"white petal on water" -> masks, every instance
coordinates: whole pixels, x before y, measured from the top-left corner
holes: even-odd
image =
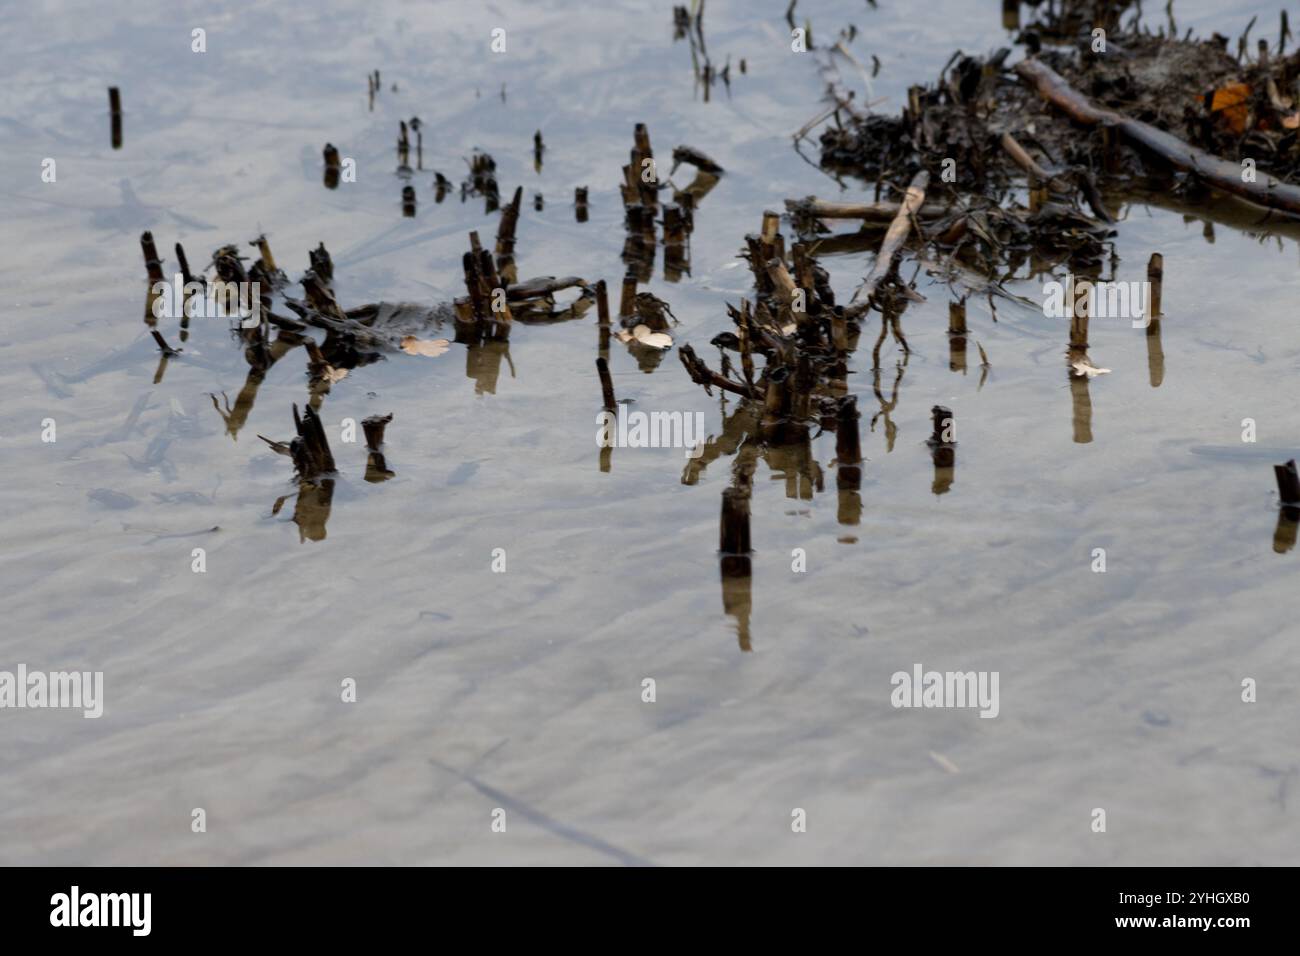
[[[408,354],[436,357],[448,351],[450,344],[448,339],[426,340],[421,340],[413,336],[405,336],[401,342],[401,349]]]
[[[1099,375],[1108,374],[1112,371],[1106,368],[1099,368],[1091,365],[1083,361],[1078,361],[1073,363],[1072,367],[1076,374],[1081,376],[1085,376],[1090,379]]]
[[[671,347],[673,340],[668,334],[661,332],[653,332],[647,325],[639,324],[633,330],[632,335],[640,344],[650,347],[664,349]]]

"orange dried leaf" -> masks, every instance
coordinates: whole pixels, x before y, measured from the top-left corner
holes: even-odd
[[[1228,85],[1214,91],[1210,106],[1211,112],[1221,113],[1233,132],[1242,134],[1245,130],[1248,116],[1248,103],[1251,92],[1250,86],[1242,82]]]

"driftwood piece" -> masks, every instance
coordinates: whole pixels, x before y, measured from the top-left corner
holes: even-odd
[[[1191,145],[1147,123],[1128,117],[1121,113],[1096,106],[1047,65],[1035,59],[1028,59],[1016,65],[1015,72],[1038,92],[1041,97],[1060,109],[1076,122],[1088,126],[1100,125],[1114,127],[1130,141],[1156,154],[1177,168],[1195,174],[1211,186],[1247,199],[1267,208],[1278,209],[1300,217],[1300,188],[1258,171],[1254,182],[1243,182],[1241,165],[1220,158]]]

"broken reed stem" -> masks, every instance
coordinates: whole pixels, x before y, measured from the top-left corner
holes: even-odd
[[[801,324],[808,319],[806,309],[796,313],[793,309],[794,300],[797,289],[793,278],[782,260],[774,257],[765,263],[765,268],[772,285],[774,294],[780,303],[784,312],[793,317],[797,324]]]
[[[862,461],[858,423],[857,396],[849,395],[840,400],[836,412],[837,421],[836,436],[836,456],[837,468],[841,471],[849,467],[857,467]]]
[[[111,123],[111,144],[113,149],[120,149],[122,144],[122,117],[119,88],[111,86],[108,91],[110,105]]]
[[[181,243],[177,242],[174,247],[176,256],[181,269],[184,284],[188,285],[195,280],[191,272],[185,252]]]
[[[1031,180],[1036,180],[1044,186],[1052,179],[1051,174],[1040,165],[1021,145],[1010,132],[1002,134],[1000,142],[1002,147],[1016,164],[1022,168],[1029,176]]]
[[[511,200],[502,211],[496,240],[495,251],[499,261],[502,257],[513,255],[515,242],[515,238],[522,197],[522,186],[518,186]]]
[[[620,317],[631,317],[635,312],[635,304],[637,280],[637,273],[629,271],[625,275],[622,285],[620,303]]]
[[[340,179],[340,159],[338,150],[328,142],[323,149],[323,159],[324,163],[323,182],[326,188],[334,189],[338,187]]]
[[[644,123],[637,123],[634,130],[635,145],[631,155],[633,183],[643,205],[653,208],[657,205],[658,183],[657,170],[654,165],[653,154],[647,127]],[[647,166],[646,160],[650,161]]]
[[[946,407],[937,405],[932,407],[932,416],[933,428],[930,442],[937,444],[944,444],[951,443],[951,438],[945,436],[950,436],[953,419],[951,410]]]
[[[610,324],[610,316],[606,280],[600,279],[595,284],[595,288],[597,300],[598,320],[598,324],[603,327],[608,327]]]
[[[373,416],[363,419],[362,424],[368,450],[375,452],[379,451],[383,445],[386,426],[392,421],[394,415],[390,413],[383,416]]]
[[[140,240],[149,280],[152,283],[165,281],[163,275],[161,264],[151,231],[144,231]]]
[[[607,361],[604,357],[600,357],[595,360],[601,385],[604,405],[603,407],[606,411],[617,412],[617,407],[612,380]]]
[[[750,537],[750,519],[749,496],[743,489],[728,487],[722,490],[720,525],[719,551],[724,555],[747,555],[752,553]]]
[[[1300,504],[1300,481],[1295,460],[1291,459],[1284,464],[1274,466],[1275,476],[1278,488],[1280,500],[1283,505],[1293,505]]]
[[[277,269],[266,235],[262,234],[254,242],[259,251],[260,256],[264,267],[268,274],[276,273]]]
[[[333,272],[332,260],[322,241],[317,248],[309,251],[310,268],[322,282],[327,284],[332,282]]]
[[[923,207],[929,174],[923,170],[918,172],[909,185],[898,212],[885,234],[875,261],[864,282],[855,293],[850,305],[845,308],[845,316],[855,319],[867,311],[879,285],[889,273],[912,227],[912,222],[917,210]]]
[[[941,468],[951,468],[955,461],[954,418],[951,409],[937,405],[932,408],[933,431],[929,441],[935,466]]]
[[[297,437],[290,443],[290,452],[301,478],[309,480],[323,474],[333,473],[336,469],[323,426],[317,412],[309,405],[305,406],[301,415],[295,402],[293,408]]]
[[[966,310],[965,300],[949,303],[949,334],[953,336],[963,336],[967,335]]]

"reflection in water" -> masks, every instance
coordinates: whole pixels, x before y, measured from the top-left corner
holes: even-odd
[[[1093,442],[1092,423],[1092,408],[1089,385],[1090,380],[1086,374],[1078,372],[1075,367],[1078,363],[1089,363],[1086,350],[1071,348],[1067,353],[1067,376],[1072,398],[1072,439],[1075,443],[1084,444]]]
[[[1274,551],[1280,554],[1288,552],[1295,547],[1297,539],[1297,531],[1300,527],[1300,507],[1290,506],[1282,506],[1279,511],[1277,524],[1274,536]]]
[[[384,445],[384,436],[387,425],[393,420],[392,413],[382,416],[371,416],[363,419],[362,426],[366,441],[368,454],[365,480],[372,483],[385,481],[395,476],[395,472],[388,469],[382,449]]]
[[[949,303],[949,367],[951,371],[959,371],[964,375],[967,370],[966,348],[967,344],[966,303],[964,298],[959,301]]]
[[[730,59],[729,55],[721,71],[715,68],[709,58],[705,41],[702,21],[705,4],[701,1],[693,14],[685,6],[675,6],[673,10],[674,42],[685,38],[689,40],[697,94],[701,90],[704,102],[709,102],[713,84],[720,80],[730,93]],[[744,73],[744,60],[740,71]]]
[[[1161,326],[1160,319],[1153,316],[1150,321],[1145,331],[1145,339],[1147,348],[1149,379],[1151,387],[1155,388],[1160,386],[1164,377],[1164,355],[1161,338]]]
[[[436,358],[450,348],[449,340],[424,337],[454,322],[456,340],[466,346],[466,375],[475,381],[475,394],[495,394],[503,358],[515,375],[507,341],[513,323],[552,323],[581,319],[599,298],[604,350],[608,351],[609,313],[603,282],[594,288],[578,277],[545,277],[515,282],[514,235],[522,192],[520,188],[504,211],[497,237],[496,256],[481,246],[477,232],[470,233],[470,250],[463,258],[467,294],[451,303],[429,307],[406,303],[377,303],[344,310],[333,293],[333,263],[323,243],[309,253],[311,268],[301,277],[302,299],[289,295],[289,278],[277,267],[265,234],[250,243],[260,254],[249,268],[235,244],[216,249],[211,262],[214,279],[192,275],[182,246],[175,246],[185,284],[185,304],[217,283],[256,283],[261,291],[256,321],[246,301],[229,318],[244,317],[228,332],[240,345],[249,372],[233,404],[225,392],[209,396],[229,435],[235,441],[252,412],[259,389],[271,367],[299,345],[306,353],[307,400],[301,416],[294,405],[296,436],[289,444],[260,436],[274,451],[292,458],[299,487],[294,517],[304,542],[323,540],[331,506],[336,468],[318,415],[328,394],[351,370],[399,353]],[[180,352],[169,347],[153,313],[163,269],[151,232],[140,236],[149,281],[145,318],[162,354],[156,377],[160,381],[168,359]],[[394,477],[383,450],[383,431],[392,416],[370,417],[362,422],[367,438],[366,481],[377,484]],[[655,310],[666,324],[667,304],[646,293],[635,296],[635,314],[644,316]],[[490,176],[491,159],[477,163],[480,176]],[[188,308],[179,318],[182,335],[188,327]],[[46,375],[54,388],[66,377]],[[289,495],[277,501],[272,513],[278,514]],[[282,306],[298,317],[294,319],[275,311]],[[413,187],[404,187],[404,199],[413,199]],[[325,333],[318,342],[311,330]]]
[[[856,525],[860,523],[862,505],[860,492],[862,471],[857,402],[856,395],[840,398],[837,411],[836,444],[836,478],[838,501],[837,519],[841,525]]]
[[[720,519],[720,540],[719,549],[723,607],[725,613],[736,619],[739,648],[743,651],[751,651],[750,620],[752,608],[752,574],[750,532],[750,500],[752,489],[752,461],[742,456],[737,458],[732,486],[723,490]]]
[[[663,241],[665,248],[665,281],[676,282],[690,273],[690,236],[694,228],[694,214],[703,198],[718,184],[723,168],[702,152],[689,146],[678,146],[673,151],[673,164],[666,183],[661,183],[646,126],[640,123],[634,128],[634,145],[630,154],[630,163],[623,167],[622,197],[624,202],[626,235],[622,255],[630,276],[636,281],[647,282],[652,278],[656,249],[656,217],[660,214],[659,191],[665,184],[673,189],[673,202],[662,206]],[[672,175],[684,163],[696,169],[695,178],[684,188],[673,187]],[[579,190],[579,221],[585,221],[586,192]]]
[[[750,650],[751,573],[750,506],[755,473],[760,462],[767,466],[773,480],[783,482],[786,499],[807,501],[825,490],[824,473],[813,453],[810,429],[802,423],[784,422],[775,429],[762,403],[745,398],[728,414],[725,398],[722,403],[722,433],[708,438],[699,456],[686,462],[681,479],[683,484],[696,485],[711,463],[727,456],[734,456],[731,485],[723,490],[720,547],[720,562],[724,611],[736,619],[741,650]],[[834,411],[821,419],[822,429],[836,432],[836,483],[839,522],[844,525],[858,525],[861,513],[861,463],[856,398],[845,395],[834,407]]]
[[[466,377],[475,381],[475,395],[495,395],[500,372],[502,359],[506,360],[512,379],[515,375],[515,369],[509,358],[509,343],[505,341],[488,341],[469,345],[466,351]]]
[[[416,133],[416,151],[417,155],[416,170],[423,170],[422,159],[422,123],[418,117],[414,117],[409,121],[410,129]]]
[[[876,421],[883,418],[887,453],[892,453],[897,436],[897,425],[892,421],[891,414],[897,406],[899,398],[899,388],[903,378],[908,356],[904,354],[903,360],[896,364],[896,373],[890,399],[886,401],[881,388],[881,370],[879,366],[873,367],[873,390],[881,409],[872,418],[871,429],[874,434]]]
[[[1100,270],[1087,270],[1084,275],[1090,282],[1076,282],[1073,291],[1075,297],[1070,310],[1069,345],[1067,352],[1067,373],[1072,401],[1072,438],[1075,443],[1085,444],[1093,442],[1092,423],[1092,407],[1089,387],[1090,377],[1083,369],[1093,364],[1088,356],[1089,308],[1088,290],[1090,283],[1098,277]]]
[[[1274,537],[1274,550],[1278,553],[1285,553],[1295,547],[1297,535],[1297,525],[1300,520],[1300,479],[1295,460],[1291,459],[1284,464],[1274,466],[1275,476],[1278,488],[1281,505]]]
[[[301,481],[296,497],[293,521],[299,528],[301,542],[326,540],[326,524],[330,515],[335,479],[327,478],[318,482]],[[283,496],[274,503],[271,514],[276,517],[289,496]]]
[[[1152,388],[1159,387],[1164,378],[1164,355],[1162,346],[1160,325],[1163,271],[1163,256],[1159,253],[1155,253],[1151,256],[1148,266],[1148,280],[1150,292],[1147,308],[1148,312],[1148,324],[1146,330],[1146,341],[1148,357],[1149,380]]]
[[[932,493],[938,496],[945,494],[951,489],[955,473],[955,423],[951,409],[937,405],[932,408],[933,431],[928,443],[930,448],[934,467],[934,476],[932,484]]]

